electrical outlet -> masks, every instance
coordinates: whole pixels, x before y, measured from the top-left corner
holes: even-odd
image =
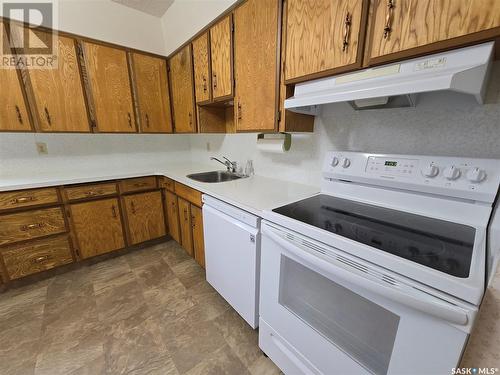
[[[47,144],[43,142],[36,142],[36,146],[38,154],[43,155],[47,155],[48,153],[48,151]]]

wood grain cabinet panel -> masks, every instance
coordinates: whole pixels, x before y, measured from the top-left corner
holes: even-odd
[[[191,204],[186,200],[179,197],[178,199],[179,217],[180,229],[181,245],[186,251],[192,258],[194,254],[193,249],[192,224],[191,221]]]
[[[123,197],[127,216],[128,226],[131,244],[135,244],[161,237],[166,235],[165,220],[164,220],[161,191],[155,191],[153,192],[136,194]]]
[[[37,120],[38,129],[43,132],[90,132],[91,128],[87,112],[79,63],[74,39],[58,35],[55,40],[57,51],[57,66],[53,69],[27,69],[26,72],[30,83],[29,88],[30,95],[33,99],[34,114]],[[42,40],[48,40],[54,36],[50,33],[37,32],[37,36]],[[22,32],[23,28],[18,27],[18,31]]]
[[[279,50],[277,46],[278,36],[280,0],[248,0],[234,10],[234,67],[236,84],[234,118],[236,130],[241,132],[258,131],[275,131],[277,127],[278,87],[279,80],[278,73]]]
[[[213,100],[226,100],[233,96],[233,65],[232,26],[232,14],[217,22],[210,30],[210,45],[211,67],[212,73],[211,77]]]
[[[61,208],[58,207],[54,208],[50,208],[4,215],[0,216],[0,245],[8,244],[37,238],[65,232],[67,231],[66,226],[65,219]]]
[[[432,52],[445,48],[459,47],[461,45],[500,36],[500,2],[496,0],[375,0],[370,39],[371,45],[369,53],[371,63],[379,63],[389,60],[409,57],[420,54]]]
[[[197,190],[183,184],[176,182],[175,183],[175,191],[178,196],[198,206],[202,206],[202,196],[201,192]]]
[[[173,130],[170,106],[170,96],[168,88],[167,60],[133,52],[132,56],[135,82],[136,84],[139,107],[140,117],[141,132],[148,133],[172,133]]]
[[[2,256],[9,279],[14,280],[32,274],[44,271],[66,264],[73,263],[73,258],[71,252],[71,247],[69,239],[67,235],[63,235],[55,237],[37,240],[22,244],[10,246],[2,250]]]
[[[209,34],[210,33],[206,32],[192,42],[193,56],[195,91],[196,103],[205,103],[210,102],[212,98],[211,81],[210,55]]]
[[[31,123],[22,89],[19,71],[15,69],[0,69],[0,86],[1,90],[0,99],[0,131],[11,131],[22,132],[33,131]],[[3,22],[0,21],[0,33],[2,37],[2,48],[8,48],[8,42]]]
[[[194,257],[197,262],[205,269],[205,258],[204,245],[203,222],[202,209],[194,205],[191,205],[191,215],[192,233],[193,243]]]
[[[75,235],[78,243],[77,247],[79,255],[83,259],[102,254],[125,247],[124,237],[119,204],[116,198],[73,204],[70,205],[71,218]]]
[[[174,126],[176,133],[197,133],[197,124],[195,112],[194,86],[193,77],[192,49],[190,43],[170,59],[170,71]]]
[[[95,198],[107,196],[117,194],[116,183],[113,182],[109,183],[105,183],[84,185],[65,187],[64,189],[67,199],[71,201],[83,199]]]
[[[165,191],[165,201],[167,214],[168,226],[170,235],[176,242],[181,243],[180,233],[179,218],[179,213],[177,197],[175,194],[169,191]]]
[[[107,46],[83,42],[86,66],[92,98],[93,107],[95,112],[96,130],[100,132],[117,132],[128,133],[137,131],[134,112],[128,67],[127,56],[125,50],[113,48]]]
[[[364,0],[287,0],[286,47],[285,70],[285,79],[287,83],[292,83],[331,74],[337,71],[361,67],[362,59],[362,47],[360,43],[364,38],[366,15],[368,2]]]
[[[40,189],[31,189],[7,192],[0,193],[0,210],[6,210],[42,205],[54,204],[59,202],[59,196],[56,188],[44,188]]]
[[[126,193],[142,191],[149,190],[157,188],[157,181],[156,177],[152,176],[144,177],[126,179],[120,181],[120,189],[122,193]]]

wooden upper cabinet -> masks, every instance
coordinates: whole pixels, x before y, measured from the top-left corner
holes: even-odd
[[[123,199],[125,205],[127,216],[130,240],[130,244],[136,244],[166,235],[166,230],[163,209],[161,191],[152,191],[154,192],[143,193],[126,196]]]
[[[212,78],[211,77],[213,97],[214,101],[221,100],[225,100],[233,96],[233,60],[232,15],[229,15],[214,25],[210,30],[210,46]]]
[[[286,43],[285,72],[285,82],[292,83],[361,67],[362,61],[362,52],[366,20],[366,13],[368,9],[368,0],[316,0],[312,1],[296,0],[287,0]]]
[[[25,101],[22,89],[19,71],[15,69],[0,69],[0,86],[1,90],[0,97],[0,131],[32,131],[32,128]],[[8,48],[8,42],[3,23],[0,21],[0,33],[2,37],[2,48]]]
[[[92,95],[92,101],[95,112],[95,116],[97,131],[102,132],[117,132],[128,133],[137,131],[135,120],[128,66],[126,50],[85,42],[83,44],[89,85]]]
[[[496,0],[375,0],[374,6],[370,37],[369,62],[374,64],[436,51],[440,49],[456,47],[491,38],[500,35],[500,2]]]
[[[188,44],[170,59],[170,70],[171,88],[175,133],[195,133],[197,129],[195,110],[192,55],[191,44]]]
[[[234,22],[235,26],[234,35],[234,64],[236,85],[234,114],[236,131],[248,132],[253,131],[275,131],[277,127],[278,95],[278,86],[279,82],[278,71],[279,51],[277,46],[279,23],[280,0],[248,0],[234,10]]]
[[[195,93],[197,103],[203,103],[210,102],[212,98],[211,81],[209,34],[210,33],[206,32],[192,42],[194,71]]]
[[[74,231],[77,241],[77,248],[81,258],[83,259],[102,254],[125,247],[125,244],[119,204],[115,197],[110,199],[106,199],[70,205],[71,219]]]
[[[91,128],[88,116],[83,88],[79,62],[77,56],[77,51],[74,39],[62,36],[56,36],[57,55],[57,67],[53,69],[26,69],[30,84],[28,85],[30,97],[33,101],[33,107],[38,129],[43,132],[90,132]],[[53,38],[51,33],[40,32],[36,35],[41,39]]]
[[[139,107],[141,132],[148,133],[172,133],[173,128],[172,123],[170,105],[170,97],[168,87],[168,78],[166,60],[138,53],[133,53],[132,55],[134,76]]]

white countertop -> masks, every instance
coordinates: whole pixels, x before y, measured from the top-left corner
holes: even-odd
[[[221,169],[214,165],[191,163],[171,163],[173,164],[150,165],[146,166],[111,170],[107,168],[86,170],[82,169],[74,170],[63,170],[39,173],[39,175],[31,174],[25,177],[13,176],[0,177],[0,191],[18,190],[50,186],[65,185],[125,178],[153,175],[162,175],[170,178],[256,215],[261,216],[263,210],[268,210],[298,200],[308,197],[319,192],[319,187],[295,183],[256,175],[251,177],[222,183],[204,183],[195,181],[186,177],[187,174],[211,171]]]

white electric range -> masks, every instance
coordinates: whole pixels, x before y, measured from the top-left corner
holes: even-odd
[[[500,214],[496,214],[495,205],[500,179],[500,161],[489,159],[372,154],[347,152],[329,152],[324,161],[322,193],[264,213],[262,228],[259,346],[287,374],[438,374],[449,373],[458,363],[476,316],[485,288],[488,267],[492,269],[496,254],[500,253]]]

